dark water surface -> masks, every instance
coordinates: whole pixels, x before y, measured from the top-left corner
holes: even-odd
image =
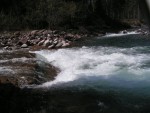
[[[9,102],[3,102],[8,105],[2,109],[10,113],[150,113],[150,36],[147,36],[136,34],[133,35],[120,36],[106,37],[97,37],[84,39],[84,41],[81,40],[77,47],[72,48],[55,50],[51,51],[41,51],[35,52],[37,55],[37,59],[41,56],[45,58],[48,62],[61,70],[61,71],[55,79],[54,81],[48,82],[41,85],[35,88],[21,90],[17,90],[18,93],[12,95]],[[6,100],[9,97],[5,96]]]

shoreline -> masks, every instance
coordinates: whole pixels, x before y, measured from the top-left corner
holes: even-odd
[[[100,30],[96,32],[84,31],[74,31],[70,32],[57,30],[48,30],[44,29],[40,30],[20,31],[5,31],[0,33],[0,49],[7,50],[16,50],[27,49],[32,51],[44,49],[55,49],[71,47],[73,46],[75,42],[81,39],[88,37],[92,37],[99,36],[99,37],[107,35],[107,33],[118,33],[123,32],[121,33],[125,34],[129,31],[134,31],[139,33],[140,34],[146,35],[149,34],[148,28],[132,28],[130,29],[125,30],[121,29],[113,29],[115,30],[110,29],[104,30]]]
[[[74,42],[75,41],[83,37],[84,37],[88,36],[84,34],[70,33],[62,31],[54,30],[31,30],[33,31],[24,32],[24,31],[6,32],[0,34],[0,48],[6,50],[13,50],[24,49],[28,48],[30,50],[50,49],[64,48],[67,47],[71,46]]]

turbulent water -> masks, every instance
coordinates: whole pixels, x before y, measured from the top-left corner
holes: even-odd
[[[85,46],[81,46],[82,44],[77,47],[72,48],[55,50],[51,51],[36,51],[37,57],[41,56],[45,58],[49,63],[56,67],[60,69],[61,71],[55,79],[54,81],[48,82],[43,84],[42,87],[46,86],[47,87],[55,85],[64,84],[69,86],[69,85],[100,86],[104,83],[108,83],[105,85],[111,85],[109,84],[119,87],[136,87],[143,83],[145,84],[149,84],[150,72],[150,46],[148,46],[148,43],[150,43],[146,37],[144,38],[139,35],[133,35],[122,37],[116,38],[114,34],[113,33],[113,37],[111,36],[107,36],[107,39],[105,38],[96,37],[91,40],[87,39],[91,41],[94,40],[95,42],[88,42],[83,45]],[[113,41],[117,42],[116,43],[116,46],[114,46]],[[140,41],[140,44],[138,44],[138,40],[142,40],[143,42]],[[102,45],[98,42],[103,42],[104,45]],[[105,45],[109,43],[109,47]],[[94,45],[93,46],[89,44],[91,43]],[[146,46],[143,46],[144,42]],[[144,39],[139,39],[142,38]]]
[[[72,48],[67,48],[55,50],[48,50],[36,51],[36,58],[48,63],[60,69],[60,71],[53,81],[49,81],[43,84],[34,87],[37,92],[28,93],[24,93],[23,99],[20,95],[18,107],[12,108],[15,113],[76,113],[150,113],[150,52],[150,35],[142,35],[135,32],[131,32],[126,34],[108,34],[103,37],[93,37],[80,40],[76,46]]]
[[[150,71],[150,53],[148,52],[150,48],[148,47],[140,47],[124,48],[108,47],[104,47],[100,46],[96,47],[91,47],[74,48],[68,49],[62,49],[54,51],[44,51],[36,52],[46,58],[48,62],[57,67],[62,71],[58,74],[58,75],[54,81],[43,84],[43,86],[50,86],[54,84],[64,83],[75,81],[75,80],[80,81],[80,79],[87,81],[100,81],[97,79],[102,79],[106,80],[113,79],[113,78],[127,81],[137,81],[148,80],[146,79],[150,77],[149,75]],[[143,50],[147,50],[146,53],[143,53]]]
[[[149,36],[142,35],[132,32],[125,35],[121,34],[109,34],[103,37],[94,37],[81,40],[79,44],[75,47],[55,50],[49,51],[48,50],[38,51],[35,52],[38,58],[42,57],[46,61],[61,70],[57,77],[52,81],[48,82],[36,87],[49,88],[50,92],[58,92],[51,95],[55,99],[49,100],[51,104],[48,106],[54,106],[55,110],[51,109],[53,113],[57,109],[60,109],[57,105],[63,106],[65,108],[61,108],[62,111],[69,113],[70,111],[67,109],[71,109],[71,113],[72,112],[85,113],[91,112],[96,113],[146,113],[150,112],[149,106],[150,104],[150,45],[150,41]],[[55,105],[51,103],[53,101],[55,101]],[[61,99],[64,98],[64,101]],[[81,105],[79,108],[79,104]]]

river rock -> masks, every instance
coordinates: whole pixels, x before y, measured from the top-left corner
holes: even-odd
[[[2,44],[0,42],[0,47],[2,47]]]
[[[8,40],[7,44],[5,45],[9,46],[12,46],[13,45],[11,40]]]
[[[20,34],[19,30],[18,32],[17,30],[14,34],[15,36],[19,36]]]
[[[63,44],[64,43],[60,42],[54,47],[58,48],[62,46]]]
[[[5,46],[7,44],[7,40],[3,40],[2,42]]]
[[[36,39],[30,41],[35,45],[39,43],[40,42],[40,38]]]
[[[12,42],[13,45],[17,45],[18,43],[18,39],[17,38],[13,38],[12,41]]]
[[[51,30],[47,30],[47,34],[53,34],[53,31]]]
[[[48,47],[50,44],[50,42],[48,38],[44,43],[43,45],[44,47]]]
[[[25,38],[20,39],[18,43],[19,44],[26,44],[28,42],[28,38],[27,37],[23,37]]]
[[[62,47],[66,47],[70,46],[70,43],[68,42],[63,42],[63,43]]]
[[[53,44],[49,46],[48,45],[48,49],[52,49],[55,45]]]
[[[37,32],[38,35],[43,35],[43,33],[45,30],[44,29]]]
[[[0,46],[0,47],[4,47],[5,46],[1,41]]]
[[[24,44],[20,47],[23,48],[28,48],[28,45],[26,44]]]
[[[50,39],[49,41],[52,45],[53,42],[54,41]]]
[[[43,45],[43,44],[45,41],[46,40],[41,40],[38,44],[39,46]]]
[[[52,35],[55,37],[59,37],[59,35],[57,34]]]
[[[8,49],[8,46],[7,46],[2,49],[6,50]]]
[[[33,30],[32,32],[31,30],[31,35],[34,36],[38,33],[38,30]]]
[[[2,61],[3,60],[6,62],[1,62],[1,66],[4,67],[8,67],[8,69],[13,70],[4,73],[0,73],[0,85],[3,84],[10,83],[14,85],[19,87],[22,86],[27,85],[40,84],[46,82],[50,80],[53,80],[59,70],[58,70],[54,67],[50,65],[50,64],[43,61],[39,61],[35,59],[35,54],[26,52],[27,51],[16,51],[14,52],[10,52],[0,53],[0,57]]]
[[[55,34],[59,34],[60,31],[58,30],[53,30],[52,33]]]
[[[54,42],[57,41],[58,41],[58,40],[57,36],[54,40]]]
[[[49,34],[47,34],[47,37],[50,38],[52,36]]]
[[[30,36],[30,39],[35,39],[35,36]]]
[[[74,39],[73,40],[74,36],[75,35],[73,35],[69,33],[70,34],[68,34],[63,38],[66,40],[73,41]]]
[[[53,43],[54,45],[58,44],[58,41],[56,39]]]
[[[45,49],[49,47],[50,48],[54,48],[54,47],[58,48],[63,46],[64,47],[68,46],[71,44],[67,42],[69,41],[72,42],[77,39],[81,38],[82,36],[78,34],[67,33],[67,32],[55,30],[55,31],[50,30],[46,30],[42,29],[44,30],[35,30],[28,32],[23,32],[17,31],[17,32],[1,34],[0,37],[0,47],[3,47],[1,48],[8,46],[14,48],[11,46],[16,46],[20,48],[20,47],[25,48],[29,46],[40,46]]]
[[[127,34],[127,30],[125,30],[124,29],[123,34]]]
[[[48,33],[48,31],[46,30],[42,32],[43,35],[47,35]]]
[[[82,37],[80,35],[76,34],[75,37],[76,39],[80,39]]]

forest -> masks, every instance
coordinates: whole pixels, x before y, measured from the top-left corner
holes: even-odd
[[[31,29],[44,29],[42,28],[51,29],[57,29],[61,28],[66,29],[70,28],[77,29],[82,26],[87,27],[94,26],[97,28],[104,28],[110,26],[116,27],[115,26],[116,24],[118,28],[119,27],[123,26],[127,26],[129,25],[122,23],[128,20],[134,20],[135,24],[139,23],[137,21],[141,20],[141,18],[139,4],[138,0],[1,0],[0,3],[0,30],[10,30]]]

